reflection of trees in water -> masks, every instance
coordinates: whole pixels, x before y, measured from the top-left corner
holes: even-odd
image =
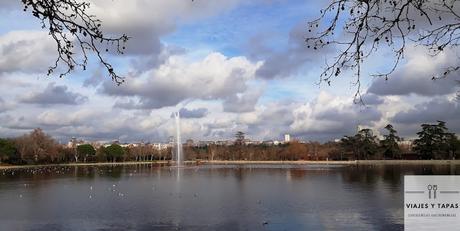
[[[355,183],[361,185],[366,188],[374,188],[376,182],[377,182],[378,178],[378,174],[377,170],[375,166],[369,165],[358,165],[354,166],[349,166],[345,168],[343,168],[341,172],[342,176],[342,180],[345,182],[354,184]]]
[[[397,192],[400,190],[400,186],[402,185],[404,174],[401,173],[401,166],[389,165],[390,166],[385,166],[381,167],[382,181],[390,187],[386,187],[393,192]]]
[[[94,179],[96,175],[97,171],[97,170],[95,167],[91,166],[74,166],[76,167],[72,167],[74,172],[73,176],[78,180],[90,179]]]
[[[25,189],[30,190],[39,190],[47,187],[54,184],[60,180],[64,180],[83,181],[94,180],[98,174],[98,168],[94,166],[48,166],[46,167],[39,167],[19,169],[11,169],[0,171],[0,182],[9,182],[13,183],[11,187],[16,187],[18,184]]]
[[[38,180],[57,179],[62,178],[77,177],[94,178],[96,172],[95,167],[87,166],[72,167],[70,166],[49,166],[45,167],[39,167],[19,169],[11,169],[0,171],[0,180]]]
[[[370,188],[374,188],[378,182],[382,182],[390,187],[394,191],[398,191],[400,187],[402,187],[404,175],[454,175],[460,173],[460,165],[356,165],[345,168],[341,171],[341,175],[344,182],[351,183],[356,183],[363,187]]]
[[[121,177],[124,172],[124,166],[120,166],[114,165],[115,166],[111,166],[105,167],[104,175],[111,178],[116,179],[122,178]]]
[[[306,170],[302,169],[294,168],[293,169],[289,169],[288,171],[292,180],[301,179],[303,179],[306,175]]]
[[[384,230],[399,230],[403,228],[401,224],[398,224],[393,221],[392,214],[396,211],[385,209],[389,206],[385,203],[393,203],[392,200],[399,200],[400,196],[401,182],[401,177],[403,177],[401,166],[381,165],[355,165],[341,169],[342,180],[356,196],[353,197],[356,203],[364,203],[372,205],[374,209],[371,211],[362,211],[362,215],[366,218],[364,219],[371,224],[378,224],[379,229]],[[370,194],[366,192],[372,192]]]
[[[242,182],[243,181],[245,176],[245,171],[248,169],[244,169],[239,167],[239,168],[234,169],[234,175],[236,179],[238,182]]]
[[[226,177],[231,176],[235,178],[238,182],[244,181],[248,177],[254,177],[259,176],[271,178],[272,177],[276,177],[281,175],[288,174],[293,178],[298,179],[303,179],[307,175],[312,173],[315,174],[324,174],[325,170],[309,170],[298,168],[277,168],[269,167],[265,168],[264,166],[253,166],[247,165],[249,166],[240,166],[220,168],[215,169],[219,172],[219,175]]]
[[[460,169],[460,165],[415,165],[413,166],[408,166],[404,168],[405,174],[407,175],[411,174],[414,175],[453,175],[458,174]]]

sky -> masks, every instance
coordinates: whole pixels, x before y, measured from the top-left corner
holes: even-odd
[[[102,20],[104,33],[113,34],[127,34],[130,38],[125,55],[106,54],[106,58],[112,63],[119,74],[127,78],[120,87],[115,84],[94,57],[90,57],[90,62],[86,70],[78,69],[64,77],[46,76],[47,70],[56,57],[56,45],[29,12],[24,12],[20,0],[5,0],[0,3],[2,18],[0,26],[0,137],[16,137],[39,127],[62,143],[73,137],[90,141],[153,142],[166,142],[176,129],[171,113],[180,111],[182,139],[207,140],[232,139],[237,131],[244,131],[248,138],[256,140],[280,140],[285,132],[298,139],[323,142],[354,134],[358,126],[372,128],[377,135],[385,134],[383,128],[390,122],[403,138],[414,138],[422,123],[434,123],[438,120],[446,121],[451,132],[460,133],[460,103],[455,94],[460,90],[458,73],[444,79],[432,81],[431,77],[447,65],[458,62],[456,50],[448,50],[435,57],[428,56],[423,48],[409,43],[404,60],[389,80],[369,77],[372,72],[389,66],[392,60],[383,49],[364,63],[362,92],[364,104],[355,103],[353,97],[356,90],[353,72],[348,72],[328,85],[319,83],[319,76],[326,61],[334,56],[334,49],[315,51],[306,48],[304,39],[307,35],[307,22],[317,17],[322,3],[310,0],[297,1],[267,0],[186,1],[182,0],[155,1],[139,0],[92,0],[90,11]]]

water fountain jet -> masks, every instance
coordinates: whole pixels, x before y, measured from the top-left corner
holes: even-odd
[[[183,153],[181,140],[180,121],[180,116],[179,112],[175,112],[174,114],[176,126],[176,137],[175,142],[176,140],[175,149],[176,152],[175,155],[176,164],[178,167],[182,165],[183,159]]]

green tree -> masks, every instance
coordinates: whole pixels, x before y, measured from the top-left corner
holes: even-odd
[[[100,146],[96,151],[96,157],[98,161],[108,161],[108,157],[107,155],[106,148],[104,146]]]
[[[354,159],[359,159],[359,152],[358,148],[359,142],[358,143],[358,138],[355,134],[355,136],[344,136],[341,140],[340,145],[345,154],[351,153],[353,155]]]
[[[90,156],[95,156],[96,152],[96,151],[92,145],[90,144],[82,144],[77,146],[77,152],[78,156],[80,156],[84,158],[84,162],[86,162],[86,158]]]
[[[414,141],[414,150],[420,154],[423,159],[448,158],[449,152],[449,139],[453,134],[448,132],[445,121],[438,121],[438,124],[421,124],[422,130],[416,134],[420,137]]]
[[[238,131],[235,135],[235,143],[236,145],[240,145],[244,144],[245,137],[245,133],[241,131]]]
[[[114,162],[118,159],[120,159],[124,154],[124,150],[120,145],[116,144],[113,144],[105,148],[105,153],[106,153],[108,158],[112,160]]]
[[[367,160],[370,156],[374,156],[377,153],[378,145],[376,142],[376,136],[374,136],[372,130],[370,129],[361,129],[358,134],[360,143],[359,149],[362,157]]]
[[[389,124],[384,128],[388,131],[388,135],[384,135],[384,139],[381,143],[381,146],[383,150],[383,153],[384,157],[389,158],[395,159],[400,158],[400,151],[399,146],[397,142],[401,140],[401,139],[398,135],[397,137],[397,132],[391,124]]]
[[[75,157],[76,149],[71,147],[64,146],[60,146],[58,150],[59,155],[57,156],[59,157],[58,161],[61,162],[69,162],[75,159]]]
[[[436,149],[435,144],[435,132],[434,127],[435,125],[426,124],[422,124],[421,127],[422,127],[422,131],[418,132],[417,134],[419,138],[415,140],[414,141],[414,150],[418,152],[424,160],[425,159],[430,159],[434,158],[434,150]]]
[[[346,136],[341,139],[341,145],[343,149],[347,152],[351,152],[354,156],[355,159],[367,159],[372,156],[374,156],[377,152],[378,146],[376,142],[376,136],[374,136],[371,129],[362,129],[354,136]]]
[[[16,161],[17,158],[18,160],[17,152],[16,147],[15,149],[14,143],[7,139],[0,139],[0,163],[5,162],[11,163],[12,162]]]
[[[448,135],[448,149],[450,159],[457,159],[457,155],[459,151],[460,153],[460,141],[456,135],[451,133],[451,134]]]

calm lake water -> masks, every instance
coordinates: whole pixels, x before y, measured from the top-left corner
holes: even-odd
[[[92,167],[55,167],[0,171],[0,230],[187,230],[389,230],[403,230],[403,175],[408,174],[460,174],[460,166],[439,165],[435,166],[398,166],[394,165],[382,166],[269,165],[211,165],[191,166],[178,169],[166,166],[153,165]]]

